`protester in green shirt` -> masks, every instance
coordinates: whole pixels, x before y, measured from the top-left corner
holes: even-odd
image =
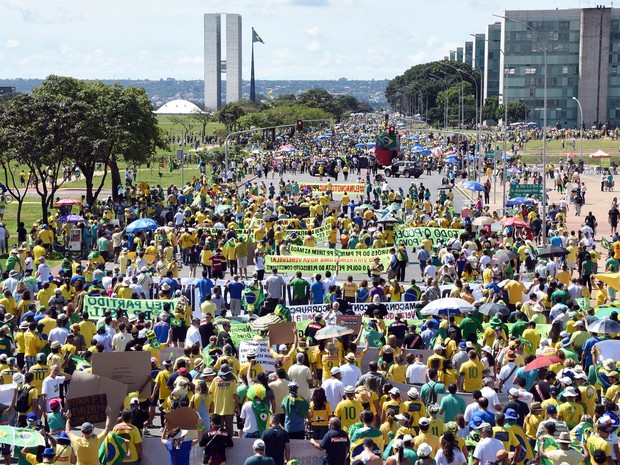
[[[444,418],[446,422],[454,420],[458,414],[464,412],[467,405],[465,401],[460,397],[456,395],[457,387],[455,383],[451,383],[448,387],[448,394],[444,396],[441,400],[439,413],[444,415]]]
[[[302,278],[302,273],[298,271],[295,278],[292,279],[287,285],[289,301],[290,301],[292,305],[307,305],[309,300],[309,291],[310,285],[308,281]],[[291,287],[292,289],[292,296],[291,293]]]

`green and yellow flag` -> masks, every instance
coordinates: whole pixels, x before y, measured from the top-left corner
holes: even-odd
[[[252,43],[254,43],[258,42],[264,44],[264,42],[262,39],[254,29],[253,27],[252,30]]]
[[[42,435],[34,429],[28,428],[19,428],[8,426],[0,426],[0,442],[6,444],[18,447],[30,447],[43,446],[45,445],[45,441]]]
[[[125,442],[123,438],[113,433],[108,433],[105,440],[101,444],[98,453],[99,463],[105,465],[122,465],[124,459],[127,454],[125,448]]]

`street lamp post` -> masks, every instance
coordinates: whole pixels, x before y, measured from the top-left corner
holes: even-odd
[[[448,88],[446,83],[444,82],[444,78],[439,77],[439,76],[433,74],[429,74],[429,76],[433,78],[443,86],[445,90],[444,109],[444,129],[447,130],[447,126],[448,102]]]
[[[503,19],[520,24],[538,35],[543,45],[544,82],[543,99],[543,150],[542,159],[543,169],[542,214],[542,229],[541,242],[543,245],[546,241],[547,235],[547,193],[546,189],[547,143],[547,40],[542,41],[543,36],[542,32],[532,27],[525,22],[504,16],[496,15],[492,15]],[[506,55],[504,53],[504,62],[505,60]]]
[[[572,99],[576,101],[578,105],[580,113],[580,123],[579,127],[580,135],[580,160],[582,159],[583,155],[583,115],[582,106],[580,102],[577,98],[573,96]]]

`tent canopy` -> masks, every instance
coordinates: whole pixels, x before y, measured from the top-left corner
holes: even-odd
[[[589,155],[589,157],[595,159],[606,158],[610,158],[610,155],[600,149],[595,152]]]
[[[158,110],[154,111],[155,114],[178,114],[182,115],[195,114],[200,114],[205,113],[198,106],[193,103],[186,100],[176,99],[178,100],[173,100],[161,106]]]

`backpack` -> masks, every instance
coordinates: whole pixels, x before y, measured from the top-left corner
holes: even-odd
[[[26,385],[19,388],[18,393],[15,404],[15,410],[20,413],[26,413],[30,407],[29,396],[30,391],[35,388],[33,386]]]

